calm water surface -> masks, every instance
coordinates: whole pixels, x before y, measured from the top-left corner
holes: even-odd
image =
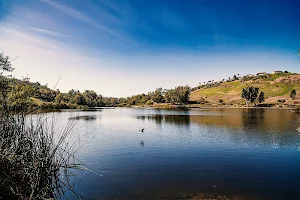
[[[57,114],[58,122],[62,125],[71,120],[76,120],[76,128],[73,137],[80,138],[80,143],[85,146],[76,154],[79,159],[90,167],[99,171],[104,177],[88,172],[79,172],[75,185],[76,191],[86,199],[161,199],[178,195],[194,195],[198,193],[247,195],[269,199],[300,199],[300,152],[298,148],[300,144],[300,137],[296,130],[300,125],[300,115],[287,110],[265,109],[212,109],[208,110],[194,109],[185,110],[116,108],[117,109],[102,109],[90,111],[64,111]],[[138,131],[144,128],[144,132]]]

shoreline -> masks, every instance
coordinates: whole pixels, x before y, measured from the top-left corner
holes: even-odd
[[[260,107],[248,106],[250,107],[242,106],[233,106],[225,105],[211,106],[200,104],[195,104],[179,105],[175,105],[163,104],[165,105],[160,104],[161,105],[139,105],[128,107],[131,108],[151,108],[160,109],[164,108],[166,109],[179,108],[177,109],[186,108],[190,108],[209,109],[273,109],[292,110],[297,110],[299,107],[295,105],[280,106],[264,107]]]

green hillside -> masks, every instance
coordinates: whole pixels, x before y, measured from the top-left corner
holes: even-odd
[[[285,100],[284,104],[297,104],[297,102],[300,102],[300,74],[283,73],[281,74],[269,74],[261,76],[249,77],[243,77],[238,80],[230,81],[226,81],[211,83],[202,87],[191,92],[190,99],[191,101],[204,102],[209,103],[216,104],[220,103],[221,98],[224,104],[245,104],[244,100],[242,100],[240,96],[242,89],[248,86],[254,86],[258,88],[265,93],[265,103],[269,103],[276,104]],[[292,89],[296,89],[297,93],[296,97],[293,101],[289,96]]]

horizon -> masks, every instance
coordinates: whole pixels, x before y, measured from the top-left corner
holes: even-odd
[[[221,80],[235,74],[245,75],[254,74],[261,71],[270,72],[274,70],[288,71],[298,73],[300,62],[297,52],[300,42],[298,34],[300,30],[297,21],[300,17],[297,9],[300,5],[298,1],[267,1],[256,3],[249,1],[240,2],[236,1],[197,1],[125,1],[119,2],[100,0],[89,1],[51,0],[14,0],[7,2],[0,0],[0,48],[9,56],[13,58],[19,57],[12,63],[15,70],[12,75],[19,78],[28,74],[32,82],[48,83],[48,87],[53,88],[60,76],[62,77],[57,86],[62,92],[67,92],[71,89],[77,89],[81,91],[89,89],[105,96],[118,97],[125,97],[152,91],[159,87],[166,88],[173,88],[180,85],[189,85],[193,87],[205,81],[212,80]]]

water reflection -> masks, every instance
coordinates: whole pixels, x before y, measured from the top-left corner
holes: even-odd
[[[97,116],[95,115],[86,115],[82,116],[79,116],[69,117],[69,120],[86,120],[84,121],[96,120],[97,118]]]
[[[246,109],[240,110],[237,109],[233,110],[223,110],[217,114],[213,113],[214,110],[206,112],[209,114],[198,113],[200,114],[195,113],[185,114],[184,115],[180,114],[173,115],[167,114],[154,114],[137,116],[137,119],[144,120],[154,121],[157,125],[161,125],[163,123],[172,124],[182,126],[186,126],[192,124],[190,123],[201,125],[222,127],[226,127],[234,129],[241,129],[246,130],[253,129],[262,130],[265,132],[273,131],[277,132],[281,132],[284,130],[292,128],[297,128],[295,121],[299,120],[300,116],[294,113],[283,110],[250,109]]]
[[[230,140],[236,143],[245,143],[258,145],[263,144],[267,144],[273,146],[276,148],[287,145],[295,145],[297,140],[298,135],[296,130],[299,125],[299,121],[300,115],[291,112],[287,110],[261,109],[222,109],[220,110],[206,110],[203,114],[203,110],[198,110],[198,113],[192,110],[187,114],[178,113],[174,115],[168,114],[153,114],[137,116],[137,119],[142,120],[146,120],[153,122],[157,125],[167,124],[185,127],[188,127],[192,125],[195,125],[201,128],[207,127],[216,129],[210,133],[214,134],[223,130],[232,130],[225,134],[219,134],[218,139],[227,140],[229,135]],[[185,132],[187,135],[189,132]]]
[[[189,126],[190,124],[190,116],[188,115],[161,115],[155,114],[157,115],[138,116],[137,115],[137,119],[153,121],[158,125],[160,125],[163,123],[164,123],[181,126]]]
[[[286,110],[264,109],[212,109],[208,110],[198,109],[183,110],[145,109],[132,109],[120,108],[108,110],[104,109],[97,115],[101,116],[101,120],[92,120],[86,123],[83,116],[88,116],[86,112],[78,112],[79,119],[76,123],[78,124],[78,135],[85,139],[88,145],[78,157],[82,161],[90,167],[101,170],[102,177],[93,174],[79,182],[75,189],[88,199],[130,199],[134,198],[143,199],[175,199],[183,196],[178,194],[195,195],[199,192],[212,194],[247,195],[258,197],[264,196],[276,199],[300,199],[300,155],[297,150],[300,143],[300,136],[296,130],[300,123],[300,115]],[[59,113],[62,121],[74,116],[74,113]]]

